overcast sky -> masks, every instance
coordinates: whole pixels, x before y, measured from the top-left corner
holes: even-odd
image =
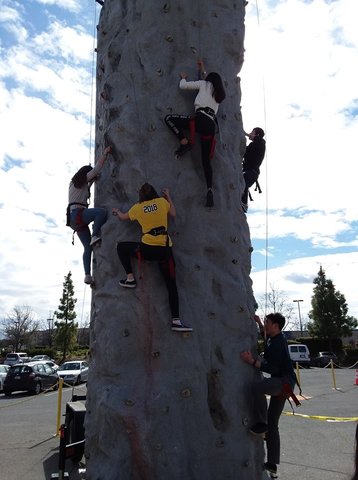
[[[241,71],[242,107],[245,131],[259,125],[266,130],[267,154],[260,179],[263,193],[253,192],[254,201],[249,204],[248,219],[254,248],[252,277],[256,296],[260,297],[271,286],[285,293],[289,302],[300,298],[303,321],[307,320],[313,286],[312,282],[321,265],[335,285],[346,297],[351,315],[358,317],[357,277],[358,265],[358,204],[356,199],[358,86],[358,30],[356,26],[358,15],[358,0],[251,0],[246,8],[245,62]],[[76,169],[89,161],[92,153],[89,147],[91,135],[91,83],[93,63],[93,32],[101,7],[93,0],[0,0],[0,123],[1,131],[0,154],[0,245],[0,317],[5,316],[16,305],[29,305],[40,319],[44,319],[58,307],[65,275],[72,270],[76,291],[78,320],[85,319],[89,311],[90,290],[84,288],[80,241],[72,248],[70,231],[64,224],[68,182]]]

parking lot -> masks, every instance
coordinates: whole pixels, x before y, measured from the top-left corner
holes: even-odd
[[[307,399],[302,401],[302,405],[295,409],[296,415],[291,415],[291,408],[287,402],[280,424],[282,457],[279,469],[280,478],[285,479],[297,478],[304,480],[350,480],[353,470],[354,436],[356,421],[345,422],[333,420],[339,417],[358,417],[358,386],[355,386],[355,369],[334,370],[337,389],[333,389],[333,379],[330,369],[313,368],[300,371],[303,393]],[[0,452],[1,478],[12,480],[47,480],[51,478],[51,474],[58,471],[58,456],[59,438],[55,436],[56,426],[57,392],[50,392],[39,396],[31,396],[20,393],[7,397],[0,395]],[[63,389],[62,412],[65,412],[65,403],[71,399],[72,388]],[[71,461],[67,461],[66,469],[70,474],[70,479],[77,480],[81,478],[73,468]],[[330,417],[331,420],[300,417],[301,414],[313,417],[317,416]],[[86,388],[82,385],[76,388],[79,394],[83,394]]]

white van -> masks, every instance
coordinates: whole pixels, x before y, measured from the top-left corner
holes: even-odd
[[[309,367],[311,362],[310,358],[310,354],[309,350],[307,346],[303,344],[290,344],[292,345],[288,345],[289,354],[291,359],[294,365],[297,361],[300,365]]]

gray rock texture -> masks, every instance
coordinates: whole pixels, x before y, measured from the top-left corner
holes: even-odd
[[[255,302],[250,278],[251,254],[250,234],[240,200],[243,185],[241,159],[245,146],[240,107],[240,83],[238,75],[243,62],[244,20],[244,1],[218,0],[197,1],[105,0],[98,27],[96,148],[99,155],[108,144],[113,145],[113,152],[104,167],[95,191],[95,205],[110,209],[115,206],[127,211],[138,199],[138,189],[147,180],[159,191],[168,186],[177,209],[177,216],[168,227],[173,240],[182,321],[194,327],[193,333],[175,333],[170,330],[170,315],[166,289],[155,264],[143,263],[140,274],[134,261],[138,287],[134,290],[121,289],[117,282],[124,274],[116,252],[116,241],[140,240],[139,224],[124,223],[111,215],[102,230],[102,245],[94,250],[94,273],[96,285],[92,298],[91,333],[92,368],[88,388],[86,431],[87,478],[91,480],[214,480],[229,479],[252,480],[262,477],[263,443],[252,438],[248,432],[250,417],[250,399],[247,386],[255,372],[240,361],[239,351],[255,346],[256,332],[251,316]],[[204,209],[206,189],[200,158],[200,143],[179,161],[173,156],[178,142],[162,121],[168,112],[192,114],[195,92],[183,92],[178,89],[179,72],[186,71],[191,79],[197,79],[197,57],[203,57],[207,72],[216,71],[222,75],[227,95],[218,112],[220,133],[213,163],[215,209]]]

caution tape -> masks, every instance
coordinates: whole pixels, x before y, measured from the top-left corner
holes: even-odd
[[[336,417],[330,416],[310,415],[297,413],[287,412],[283,412],[284,415],[297,416],[299,417],[311,419],[323,421],[340,423],[351,422],[358,422],[358,417]]]

